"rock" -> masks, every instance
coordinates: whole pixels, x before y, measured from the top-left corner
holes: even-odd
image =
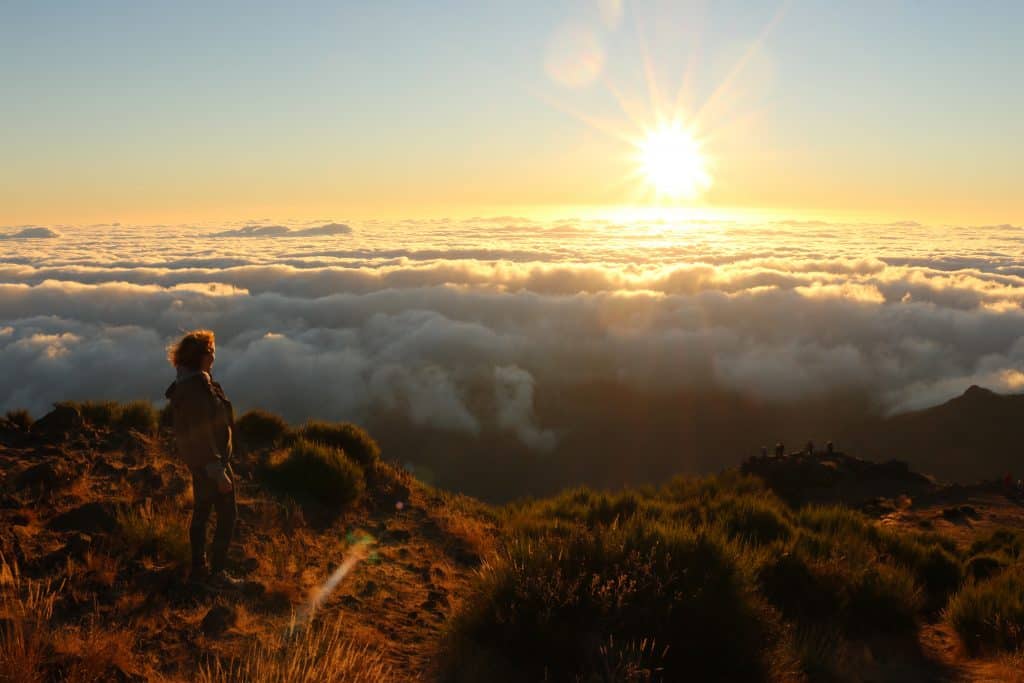
[[[86,533],[76,532],[71,535],[62,548],[62,552],[76,558],[80,558],[92,548],[92,537]]]
[[[82,415],[76,407],[66,404],[57,404],[51,412],[34,422],[30,430],[32,433],[51,438],[66,438],[68,434],[80,429],[83,424]]]
[[[256,581],[247,580],[241,582],[239,585],[239,589],[243,596],[250,599],[260,599],[264,598],[267,592],[265,585]]]
[[[430,590],[426,599],[421,605],[421,608],[427,611],[435,611],[438,607],[443,606],[447,607],[449,603],[447,595],[441,591],[435,590]]]
[[[89,502],[65,512],[53,518],[48,525],[49,529],[61,531],[78,531],[91,534],[114,532],[118,527],[114,504],[99,502]]]
[[[97,475],[119,480],[124,479],[127,474],[127,468],[120,464],[112,463],[105,459],[99,458],[92,467],[92,472]]]
[[[261,608],[262,610],[277,613],[287,612],[292,609],[292,604],[290,599],[287,594],[281,591],[274,591],[268,593],[264,596]]]
[[[13,496],[9,495],[0,496],[0,509],[19,509],[23,507],[23,503]]]
[[[147,465],[139,469],[130,471],[129,476],[129,480],[138,488],[145,490],[159,490],[163,488],[164,484],[164,480],[163,476],[156,468],[151,465]]]
[[[189,481],[185,477],[175,474],[168,480],[164,488],[167,495],[171,497],[179,495],[183,493],[189,489],[190,485]]]
[[[173,567],[149,568],[140,562],[135,562],[131,568],[133,572],[132,580],[135,586],[144,593],[151,594],[165,593],[170,589],[181,583],[180,571]]]
[[[253,556],[247,556],[240,561],[237,565],[237,571],[242,574],[247,576],[257,571],[259,567],[259,559]]]
[[[55,467],[49,461],[28,467],[17,474],[13,479],[13,485],[16,490],[23,490],[28,489],[40,494],[51,491],[59,485],[61,478]]]
[[[229,629],[234,626],[237,621],[237,611],[232,607],[224,605],[218,605],[211,608],[203,618],[200,627],[203,633],[209,637],[216,637],[221,635]]]

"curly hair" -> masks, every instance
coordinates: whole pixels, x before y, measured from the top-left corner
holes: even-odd
[[[213,331],[204,329],[190,331],[179,341],[170,345],[167,352],[167,358],[174,367],[182,367],[194,370],[199,368],[203,356],[214,348],[215,336]]]

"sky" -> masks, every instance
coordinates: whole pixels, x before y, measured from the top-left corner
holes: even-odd
[[[664,2],[301,2],[14,2],[0,1],[0,150],[0,225],[41,227],[115,222],[156,223],[351,219],[556,213],[564,207],[681,206],[858,220],[916,220],[945,225],[1024,224],[1021,160],[1024,150],[1024,88],[1020,87],[1024,6],[1018,2]],[[637,179],[635,139],[676,114],[700,139],[712,182],[699,196],[667,200]]]

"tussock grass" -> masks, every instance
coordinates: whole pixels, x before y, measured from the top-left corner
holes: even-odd
[[[83,419],[94,427],[126,430],[131,429],[148,434],[155,433],[160,423],[161,414],[150,401],[142,400],[135,400],[122,403],[115,401],[66,401],[61,404],[77,408]]]
[[[375,440],[364,430],[355,424],[342,422],[308,421],[297,431],[297,438],[320,443],[343,450],[348,456],[364,467],[372,467],[380,460],[380,450]]]
[[[948,620],[969,652],[975,654],[1002,652],[1018,653],[1024,650],[1024,566],[1018,564],[987,581],[969,584],[951,599],[946,611]]]
[[[384,683],[393,679],[379,652],[366,646],[358,645],[346,639],[347,624],[340,617],[336,622],[315,625],[299,632],[293,636],[284,635],[261,642],[243,657],[229,660],[218,659],[200,669],[198,679],[199,683]]]
[[[271,489],[288,496],[301,503],[313,502],[333,510],[339,510],[357,500],[365,490],[365,475],[359,464],[347,457],[342,450],[325,444],[299,439],[287,450],[276,453],[260,470],[260,479]]]
[[[250,448],[272,446],[281,443],[288,434],[290,430],[288,423],[278,415],[262,409],[253,409],[242,415],[235,424],[237,434],[244,445]]]
[[[28,410],[24,409],[16,409],[5,412],[5,418],[8,423],[21,431],[28,431],[31,427],[34,421]]]
[[[126,552],[175,562],[184,565],[190,561],[190,551],[187,524],[187,513],[176,505],[156,505],[148,502],[144,505],[120,509],[117,516],[119,528],[118,541]]]
[[[984,537],[979,539],[972,544],[969,550],[970,556],[983,555],[991,555],[1010,561],[1017,559],[1024,553],[1024,530],[1001,528]]]
[[[72,683],[104,683],[136,669],[131,634],[122,631],[105,629],[95,623],[79,626],[57,626],[54,621],[54,608],[64,586],[25,578],[0,555],[0,681],[26,683],[56,680]]]
[[[58,592],[50,584],[28,580],[21,577],[17,567],[10,565],[0,556],[0,644],[0,680],[21,681],[31,681],[44,680],[45,667],[52,654],[52,631],[50,624]]]
[[[657,650],[638,650],[632,661],[648,680],[750,680],[782,675],[779,662],[798,677],[840,670],[854,643],[879,631],[908,635],[962,585],[963,565],[954,545],[934,534],[892,533],[856,511],[840,507],[807,507],[796,511],[752,477],[730,472],[715,477],[675,479],[661,488],[648,487],[612,493],[579,488],[545,500],[518,502],[502,510],[505,545],[486,563],[449,630],[446,642],[445,680],[577,680],[603,680],[611,654],[600,649],[610,636],[623,644],[657,643]]]
[[[121,429],[132,429],[147,434],[152,434],[156,432],[159,424],[159,413],[150,401],[136,400],[120,404],[120,412],[116,421],[116,426]]]

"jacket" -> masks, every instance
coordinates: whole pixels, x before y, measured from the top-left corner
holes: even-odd
[[[166,389],[165,396],[169,399],[173,428],[179,456],[191,469],[201,469],[212,463],[220,462],[226,465],[233,453],[232,436],[234,421],[233,409],[219,384],[213,380],[207,372],[179,370],[177,379]]]

